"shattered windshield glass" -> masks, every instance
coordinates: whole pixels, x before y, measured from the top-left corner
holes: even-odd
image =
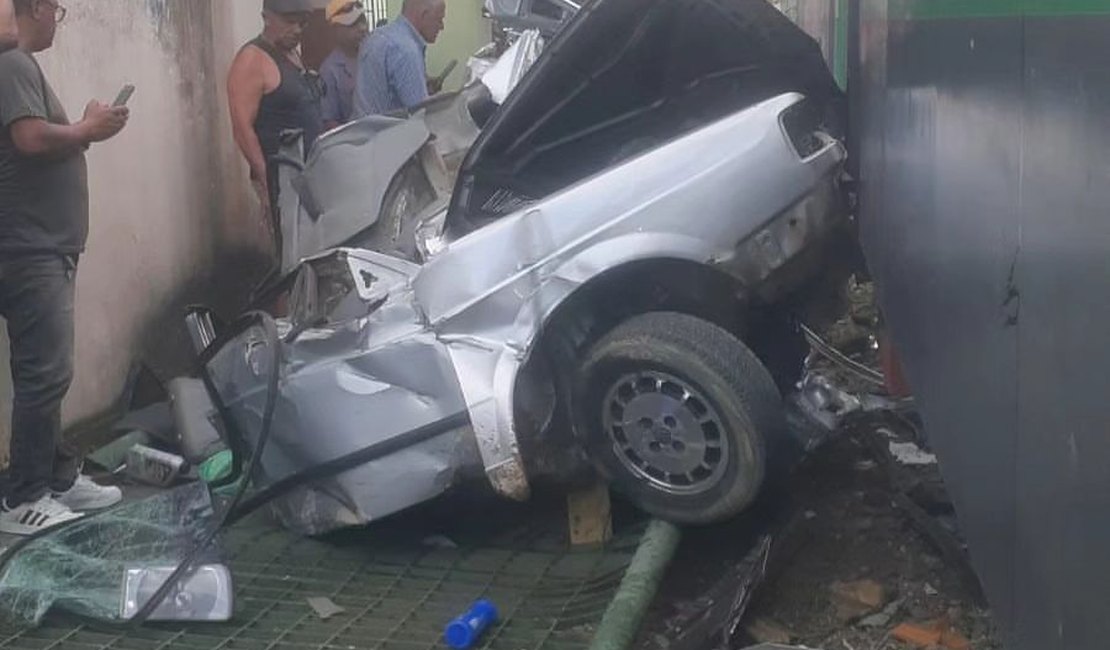
[[[0,587],[0,609],[12,624],[37,625],[49,610],[55,609],[105,622],[121,622],[132,618],[196,544],[218,524],[207,486],[196,482],[87,517],[43,535],[18,542],[5,550]],[[220,556],[218,543],[207,548],[192,576],[183,578],[149,620],[179,620],[229,611],[230,580],[219,564]]]

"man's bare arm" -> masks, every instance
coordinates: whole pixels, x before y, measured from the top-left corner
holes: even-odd
[[[227,85],[230,113],[234,140],[249,164],[252,179],[264,185],[267,183],[266,172],[266,163],[260,142],[254,129],[265,87],[264,75],[262,69],[264,54],[251,47],[246,47],[236,56],[228,76]]]
[[[18,44],[18,32],[14,9],[12,0],[0,0],[0,52],[15,48]]]
[[[112,107],[93,101],[86,108],[84,118],[75,124],[67,125],[54,124],[40,118],[24,118],[13,122],[10,127],[10,132],[13,143],[22,154],[33,156],[56,156],[70,154],[92,143],[107,140],[123,129],[130,115],[126,107]]]

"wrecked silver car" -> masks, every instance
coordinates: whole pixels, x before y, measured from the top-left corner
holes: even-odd
[[[207,382],[232,447],[246,453],[265,444],[256,481],[273,484],[298,475],[312,478],[282,498],[277,509],[287,524],[310,534],[375,520],[435,497],[468,477],[485,475],[498,494],[524,500],[539,479],[571,480],[590,467],[647,512],[674,522],[703,523],[728,518],[750,505],[787,438],[782,396],[798,379],[806,349],[794,319],[814,319],[845,276],[839,252],[851,235],[840,181],[845,158],[838,114],[841,97],[815,43],[763,0],[593,0],[559,33],[499,108],[477,87],[438,100],[408,119],[369,118],[324,136],[303,164],[286,156],[280,200],[289,306],[269,329],[258,322],[223,332],[204,352]],[[307,471],[322,465],[340,469],[332,476]],[[353,456],[365,461],[355,467],[335,461]]]

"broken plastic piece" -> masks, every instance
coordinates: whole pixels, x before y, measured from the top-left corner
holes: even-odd
[[[130,449],[136,445],[149,445],[152,441],[152,437],[145,432],[136,430],[130,432],[88,455],[86,460],[113,474],[122,471],[126,466],[126,459]]]
[[[202,380],[190,378],[178,378],[169,382],[168,387],[172,401],[172,413],[176,437],[181,453],[190,463],[198,465],[227,448],[216,424],[217,416],[215,407]]]
[[[473,646],[489,626],[498,620],[498,613],[496,608],[489,600],[478,600],[468,612],[448,624],[445,630],[444,639],[448,646],[457,650],[465,650]]]
[[[200,465],[198,469],[198,473],[201,479],[206,483],[211,484],[223,481],[231,476],[234,470],[234,460],[232,452],[228,450],[224,450],[211,457]]]
[[[178,582],[172,591],[153,612],[147,620],[154,621],[225,622],[231,619],[233,611],[233,595],[232,576],[227,567],[221,564],[207,564],[199,567],[188,577]],[[121,620],[130,620],[174,571],[174,566],[128,568],[125,573],[120,615]]]
[[[186,465],[185,459],[179,456],[142,445],[134,445],[128,452],[126,464],[126,474],[134,480],[157,487],[167,487],[173,484],[181,475]]]
[[[328,597],[308,597],[307,601],[309,605],[321,620],[327,620],[346,611],[346,609],[336,604]]]
[[[903,623],[894,628],[891,634],[893,638],[911,646],[925,648],[939,645],[945,628],[942,622],[931,622],[922,624],[910,623]]]
[[[926,451],[913,442],[899,442],[891,441],[889,444],[889,449],[892,456],[901,464],[910,466],[933,465],[937,464],[938,460],[936,455]]]

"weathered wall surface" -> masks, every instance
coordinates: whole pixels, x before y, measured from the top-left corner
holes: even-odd
[[[255,204],[231,139],[222,80],[236,48],[259,30],[258,3],[248,0],[71,0],[55,46],[38,59],[73,119],[78,119],[88,98],[110,101],[125,82],[136,85],[130,124],[119,137],[90,149],[91,236],[78,272],[76,377],[63,411],[67,423],[103,411],[119,396],[131,363],[147,359],[159,374],[171,375],[184,369],[188,356],[178,316],[186,302],[202,301],[233,309],[259,274],[261,238]],[[6,339],[0,347],[0,442],[6,442],[9,428],[10,389]],[[224,274],[221,283],[213,281],[217,272]]]
[[[1069,0],[1024,3],[1017,0],[865,0],[861,3],[859,100],[852,106],[861,125],[861,233],[883,310],[906,369],[991,606],[1011,650],[1102,650],[1110,636],[1110,605],[1105,597],[1110,578],[1110,529],[1106,516],[1110,492],[1110,418],[1105,325],[1110,319],[1110,219],[1110,82],[1105,63],[1110,53],[1110,3]]]
[[[246,181],[246,168],[232,142],[226,108],[225,74],[237,49],[261,30],[260,0],[71,0],[54,48],[38,57],[46,73],[74,120],[91,97],[110,102],[124,82],[136,85],[130,124],[120,136],[89,151],[92,231],[78,274],[76,378],[63,410],[67,424],[104,411],[120,395],[131,364],[144,360],[165,379],[189,368],[188,344],[179,318],[185,304],[211,303],[230,315],[242,307],[246,294],[265,271],[268,239],[261,226],[259,209]],[[446,33],[429,51],[429,69],[437,74],[452,57],[461,62],[448,85],[457,86],[465,73],[465,58],[489,39],[488,23],[481,16],[481,0],[450,0]],[[0,460],[6,459],[11,399],[6,336],[0,320]],[[391,2],[395,16],[400,2]]]
[[[835,22],[836,0],[807,0],[809,1],[796,3],[794,7],[792,16],[800,27],[818,41],[828,61],[832,62],[835,37]]]

